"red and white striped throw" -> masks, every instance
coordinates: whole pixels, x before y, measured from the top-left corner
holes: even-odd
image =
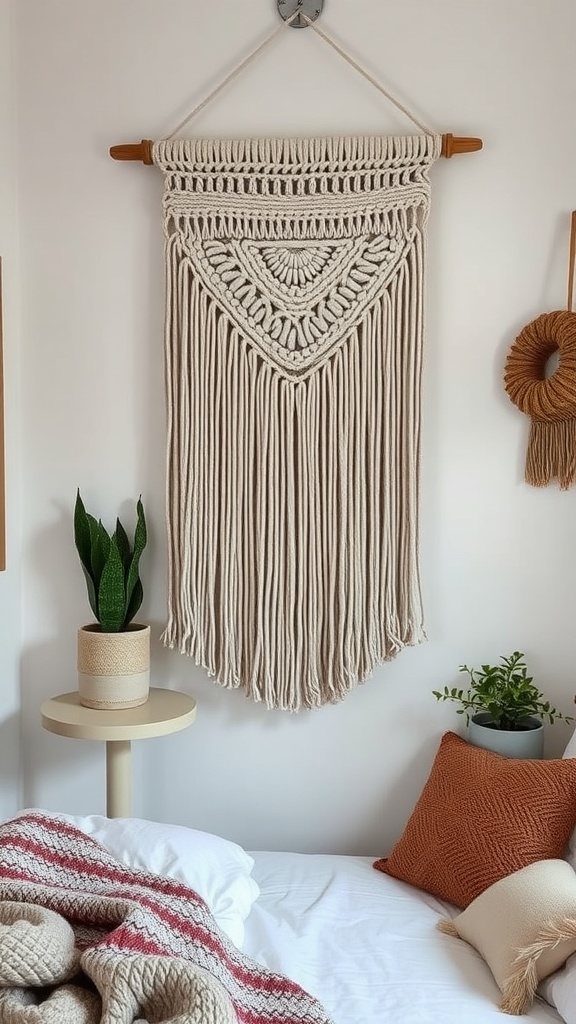
[[[29,1020],[28,1009],[46,999],[63,999],[59,1021],[120,1024],[155,1022],[194,1024],[331,1024],[321,1005],[296,984],[250,960],[221,932],[202,898],[180,882],[125,867],[89,836],[45,812],[25,813],[0,825],[0,920],[11,920],[0,928],[0,1020],[20,1020]],[[62,929],[45,941],[54,923],[62,925],[62,918],[71,925],[70,938],[80,953],[80,959],[70,955]],[[62,946],[62,961],[53,976],[57,989],[36,988],[55,967],[43,951],[58,959],[58,941]],[[23,940],[31,931],[35,923],[39,936],[35,945]],[[53,1020],[49,1013],[38,1018]]]

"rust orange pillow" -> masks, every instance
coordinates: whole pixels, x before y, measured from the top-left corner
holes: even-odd
[[[374,866],[383,872],[428,892],[463,909],[496,881],[536,861],[562,857],[576,819],[576,759],[520,760],[505,757],[471,745],[454,733],[448,732],[443,737],[426,784],[402,835],[387,859],[376,860]]]

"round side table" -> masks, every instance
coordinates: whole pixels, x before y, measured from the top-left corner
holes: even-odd
[[[180,692],[161,688],[151,688],[148,701],[136,708],[110,711],[86,708],[80,705],[78,691],[57,695],[43,703],[41,707],[42,727],[49,731],[62,736],[79,739],[104,741],[106,745],[106,816],[111,817],[129,817],[131,813],[131,740],[162,736],[179,731],[194,723],[196,715],[196,703],[193,698]]]

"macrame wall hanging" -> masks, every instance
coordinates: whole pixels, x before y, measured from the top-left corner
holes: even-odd
[[[294,710],[338,701],[378,663],[424,638],[418,550],[418,492],[425,244],[430,195],[429,169],[438,156],[481,149],[481,140],[439,136],[423,125],[317,26],[313,28],[415,123],[420,133],[408,136],[230,140],[173,138],[276,34],[296,20],[312,23],[300,6],[163,141],[111,148],[112,157],[154,163],[165,174],[164,217],[166,252],[166,363],[168,418],[169,616],[163,642],[196,659],[222,686],[243,688],[248,696],[271,707]]]
[[[525,480],[532,485],[542,487],[557,479],[561,489],[568,489],[576,480],[576,313],[573,309],[573,293],[576,252],[576,210],[571,215],[567,308],[542,314],[523,328],[511,347],[505,364],[504,385],[510,400],[531,419],[530,431],[525,464]],[[553,353],[558,353],[559,361],[556,370],[547,377],[547,364]]]

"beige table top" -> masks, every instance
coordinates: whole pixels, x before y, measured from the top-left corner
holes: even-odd
[[[42,726],[52,733],[77,739],[108,741],[142,739],[166,735],[183,729],[194,722],[196,715],[196,702],[187,694],[163,688],[151,688],[147,702],[135,708],[111,711],[90,709],[80,705],[78,691],[57,695],[43,703],[41,707]]]

